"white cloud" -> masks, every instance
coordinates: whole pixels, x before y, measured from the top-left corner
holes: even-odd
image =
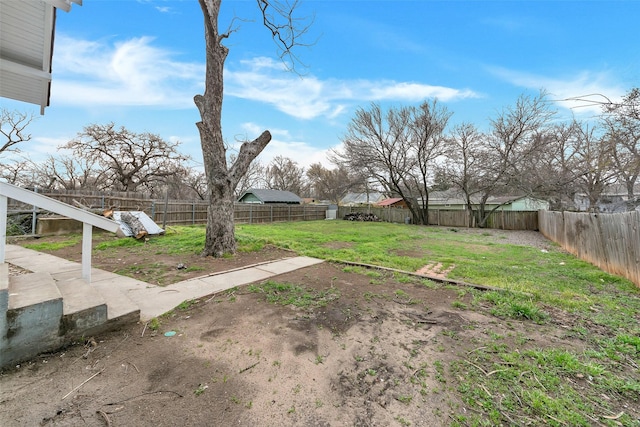
[[[193,108],[193,96],[203,91],[205,71],[204,64],[178,61],[174,52],[154,46],[151,37],[132,38],[122,41],[90,41],[72,38],[62,34],[57,36],[53,68],[55,74],[52,89],[52,103],[59,105],[72,105],[86,108],[112,106],[158,106],[169,109]],[[282,63],[270,58],[258,57],[248,61],[243,61],[234,67],[227,67],[225,74],[225,96],[231,96],[267,104],[292,117],[303,119],[322,117],[333,119],[346,111],[349,105],[372,101],[396,101],[415,102],[434,97],[447,101],[479,96],[471,90],[432,85],[416,82],[399,82],[392,80],[363,80],[321,79],[313,75],[301,76],[285,71]]]
[[[554,78],[521,72],[498,67],[489,67],[490,72],[514,85],[536,90],[545,89],[549,94],[551,99],[560,107],[573,110],[575,114],[599,114],[602,110],[599,101],[603,101],[605,96],[611,100],[619,100],[624,95],[625,91],[621,86],[613,82],[613,78],[606,72],[581,71],[569,76],[558,78]],[[576,98],[589,99],[597,102],[572,100]]]
[[[55,74],[52,89],[52,103],[83,106],[114,106],[131,105],[162,106],[168,108],[193,108],[193,95],[202,91],[204,71],[204,64],[181,62],[173,59],[171,52],[152,46],[153,39],[148,37],[134,38],[114,43],[79,40],[57,34],[53,68]]]
[[[252,61],[247,61],[240,63],[245,67],[241,70],[227,70],[225,77],[226,95],[257,101],[269,104],[281,111],[296,118],[309,119],[324,116],[328,118],[334,118],[346,109],[345,104],[366,101],[403,101],[416,102],[429,98],[436,97],[445,102],[465,98],[478,97],[476,93],[467,89],[463,90],[412,82],[398,82],[391,80],[346,80],[332,79],[322,80],[314,76],[300,76],[289,73],[280,73],[282,67],[276,61],[266,58],[256,58]]]
[[[290,158],[300,166],[306,169],[313,163],[319,163],[328,168],[336,167],[328,161],[327,154],[330,149],[318,148],[306,142],[298,141],[293,138],[288,130],[275,128],[269,128],[272,139],[257,159],[264,165],[268,165],[275,157],[280,156]],[[239,150],[241,143],[246,140],[251,140],[255,138],[263,132],[266,128],[254,123],[248,122],[241,125],[246,134],[237,136],[235,141],[231,144],[231,151],[235,151]]]
[[[320,149],[305,142],[295,141],[284,141],[274,137],[258,158],[261,163],[265,165],[269,164],[273,158],[280,156],[289,158],[296,162],[301,167],[306,169],[312,164],[319,163],[328,168],[336,167],[330,163],[327,157],[328,149]]]

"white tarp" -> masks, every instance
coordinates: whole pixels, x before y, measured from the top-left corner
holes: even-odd
[[[127,213],[131,214],[139,220],[147,231],[149,235],[163,234],[164,230],[157,225],[145,212],[141,211],[128,211]],[[134,233],[128,225],[121,220],[121,215],[124,211],[113,211],[113,219],[119,224],[120,228],[125,236],[129,237],[133,237]]]

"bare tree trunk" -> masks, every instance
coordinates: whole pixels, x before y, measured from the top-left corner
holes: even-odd
[[[209,202],[205,245],[202,255],[220,257],[227,253],[236,253],[236,245],[234,227],[234,191],[240,179],[247,171],[251,163],[271,140],[271,134],[266,131],[253,141],[243,143],[236,159],[231,167],[227,167],[226,150],[222,134],[221,121],[223,94],[223,69],[229,49],[221,43],[229,34],[218,34],[218,16],[221,0],[199,0],[205,20],[206,62],[205,95],[197,95],[194,99],[202,120],[197,123],[201,140]]]

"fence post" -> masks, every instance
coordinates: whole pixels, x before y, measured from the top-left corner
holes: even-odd
[[[252,208],[253,204],[248,205],[250,206],[249,213],[249,224],[252,224]]]
[[[291,222],[291,205],[288,205],[288,221]]]
[[[273,205],[270,205],[270,222],[273,223]]]
[[[168,190],[165,190],[164,210],[163,221],[163,228],[166,228],[167,215],[168,205],[168,200],[169,196],[168,194]]]
[[[195,225],[196,221],[195,220],[196,213],[195,212],[195,202],[192,202],[192,225]]]
[[[35,235],[36,233],[37,217],[37,207],[34,205],[33,204],[32,211],[32,235]],[[34,192],[37,193],[37,187],[34,186]]]

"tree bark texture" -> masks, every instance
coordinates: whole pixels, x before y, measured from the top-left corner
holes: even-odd
[[[123,212],[120,217],[121,221],[122,221],[130,227],[136,239],[140,239],[149,234],[148,232],[140,220],[132,214],[127,212]]]
[[[266,130],[256,140],[242,144],[235,162],[230,167],[227,165],[226,150],[221,127],[223,92],[223,75],[224,63],[228,54],[228,48],[221,43],[229,34],[218,34],[218,17],[221,0],[199,0],[204,15],[206,50],[206,70],[204,95],[197,95],[194,99],[202,120],[196,124],[200,134],[209,202],[205,245],[202,255],[220,257],[227,253],[236,253],[233,212],[234,191],[240,179],[247,171],[251,163],[271,140],[271,134]]]

